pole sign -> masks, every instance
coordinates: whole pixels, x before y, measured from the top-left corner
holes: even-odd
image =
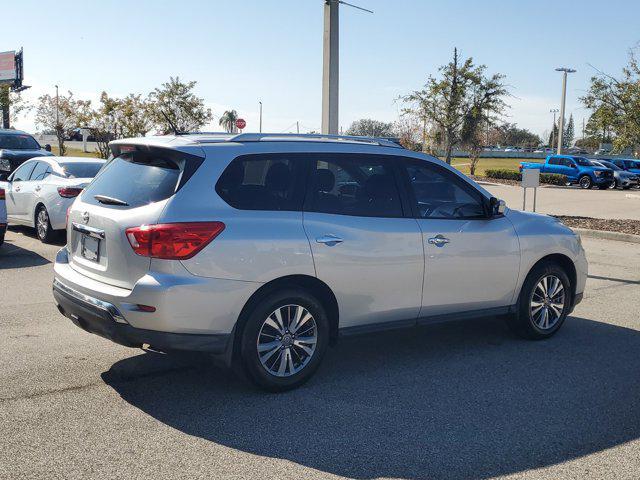
[[[238,119],[237,119],[235,123],[237,128],[240,130],[243,130],[246,126],[246,122],[244,119],[240,118]]]
[[[16,56],[15,51],[9,51],[5,52],[0,52],[0,83],[8,83],[13,84],[16,80],[17,76],[16,61]]]

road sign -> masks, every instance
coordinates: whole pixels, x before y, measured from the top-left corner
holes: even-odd
[[[240,118],[238,119],[237,119],[235,123],[237,128],[240,130],[243,130],[246,126],[246,122],[244,119]]]
[[[9,51],[5,52],[0,52],[0,83],[8,83],[13,84],[16,80],[17,76],[16,61],[16,56],[15,51]]]
[[[535,213],[536,209],[537,189],[540,184],[540,169],[524,169],[522,172],[522,180],[521,184],[523,188],[523,210],[526,210],[526,192],[527,188],[533,188],[534,192],[533,205],[533,210]]]

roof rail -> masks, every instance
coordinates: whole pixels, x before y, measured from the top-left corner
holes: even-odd
[[[230,142],[246,142],[273,141],[305,141],[328,142],[339,142],[360,143],[395,148],[403,148],[402,146],[390,140],[373,137],[339,135],[321,134],[304,134],[282,133],[240,133],[226,140]]]

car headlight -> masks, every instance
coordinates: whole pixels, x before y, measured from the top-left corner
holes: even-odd
[[[597,177],[601,176],[603,172],[601,171],[595,171],[594,173]]]

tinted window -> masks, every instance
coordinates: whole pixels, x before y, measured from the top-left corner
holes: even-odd
[[[13,174],[12,181],[25,181],[29,179],[30,175],[34,168],[37,162],[29,162],[24,164],[17,169]]]
[[[62,163],[61,165],[67,178],[93,178],[98,172],[103,165],[103,163],[93,162],[79,163],[73,162],[75,163]]]
[[[82,196],[84,202],[100,204],[93,195],[100,195],[114,198],[127,203],[129,207],[136,207],[166,199],[176,192],[181,173],[181,169],[175,162],[151,155],[145,156],[126,153],[110,162],[104,169],[85,190]]]
[[[584,166],[590,166],[590,163],[588,159],[581,157],[572,157],[575,162],[579,165]]]
[[[42,180],[50,173],[50,169],[48,164],[44,162],[36,162],[36,166],[30,176],[30,180],[34,181],[38,181]]]
[[[329,155],[322,160],[315,160],[311,174],[309,204],[304,210],[326,213],[357,216],[378,217],[402,217],[403,213],[399,193],[391,166],[388,160],[377,156],[357,155]]]
[[[559,165],[561,164],[560,159],[553,157],[551,158],[550,158],[548,163],[552,165]]]
[[[292,211],[301,210],[304,191],[304,157],[299,155],[275,154],[264,154],[262,155],[250,155],[239,157],[233,160],[223,173],[217,183],[216,190],[223,200],[234,208],[246,210],[279,210]]]
[[[459,218],[485,218],[485,213],[482,201],[482,195],[451,173],[440,167],[423,162],[417,163],[411,162],[406,167],[410,182],[415,198],[418,214],[420,218],[454,219]]]
[[[0,149],[27,150],[39,150],[40,146],[33,137],[29,135],[11,134],[0,134]]]

